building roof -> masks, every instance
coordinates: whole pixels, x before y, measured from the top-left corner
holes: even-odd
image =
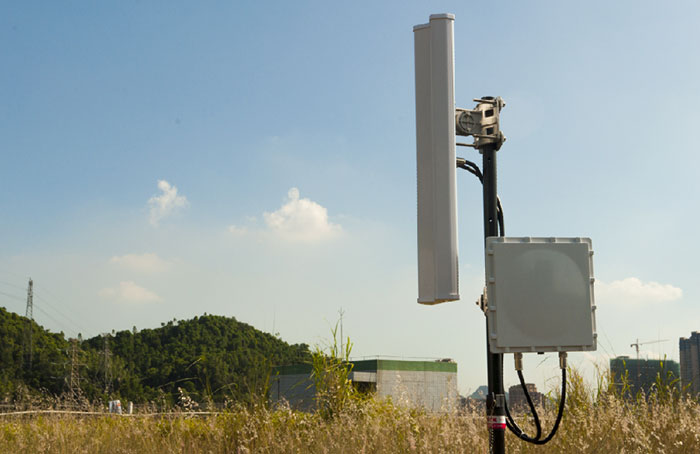
[[[377,371],[381,370],[388,371],[416,371],[457,373],[457,365],[455,362],[437,361],[425,361],[386,359],[370,359],[366,360],[352,361],[353,366],[352,370],[356,372]],[[274,371],[280,375],[310,374],[312,370],[312,365],[308,363],[275,367]]]
[[[657,365],[659,364],[670,367],[674,367],[674,365],[678,365],[678,362],[668,359],[646,359],[642,358],[638,359],[631,358],[628,356],[619,356],[621,357],[611,358],[610,361],[610,365],[613,366],[621,365],[623,363],[629,366],[632,365]]]

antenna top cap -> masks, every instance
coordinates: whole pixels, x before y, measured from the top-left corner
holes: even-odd
[[[443,19],[453,20],[455,19],[455,15],[450,13],[443,13],[439,14],[434,14],[429,16],[430,21],[434,20]]]

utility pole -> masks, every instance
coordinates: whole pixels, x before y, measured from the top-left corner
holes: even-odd
[[[505,432],[506,428],[505,397],[502,378],[503,374],[503,355],[498,353],[491,353],[490,348],[489,332],[487,319],[486,328],[487,362],[488,380],[488,393],[486,403],[490,444],[492,453],[505,453]],[[484,226],[484,238],[498,236],[497,207],[497,162],[496,158],[497,148],[493,143],[479,149],[482,154]]]
[[[28,284],[26,309],[25,314],[24,347],[25,360],[26,360],[28,366],[28,370],[32,370],[33,354],[33,282],[30,277]]]
[[[484,226],[484,242],[489,237],[503,236],[505,232],[499,226],[499,206],[497,192],[497,152],[506,139],[500,131],[499,114],[505,104],[500,97],[484,97],[473,100],[479,103],[474,110],[457,109],[456,118],[456,134],[463,136],[475,136],[474,144],[459,144],[476,148],[482,155],[483,216]],[[503,353],[491,353],[488,311],[486,311],[486,336],[487,358],[488,393],[486,401],[490,452],[498,454],[505,454],[505,435],[506,425],[505,394],[503,386]],[[488,296],[484,294],[481,300],[483,309]]]
[[[79,383],[80,379],[79,373],[78,354],[78,347],[77,343],[79,339],[75,339],[71,339],[71,362],[69,380],[69,387],[71,398],[76,402],[80,394],[80,387]]]
[[[109,345],[108,333],[103,333],[104,347],[104,375],[105,393],[109,394],[111,389],[112,383],[111,357]]]
[[[505,104],[500,97],[484,97],[473,100],[478,103],[474,110],[456,109],[456,134],[462,136],[472,136],[476,139],[473,144],[459,144],[477,149],[482,155],[483,215],[485,248],[487,237],[504,236],[503,228],[499,228],[499,206],[497,192],[497,152],[506,140],[500,130],[499,114]],[[498,454],[505,454],[505,435],[506,425],[505,394],[503,386],[503,353],[491,353],[487,305],[488,298],[485,292],[480,301],[486,316],[486,335],[488,390],[486,402],[490,452]],[[457,166],[462,166],[467,161],[458,158]]]

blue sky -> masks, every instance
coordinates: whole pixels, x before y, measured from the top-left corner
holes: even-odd
[[[505,2],[496,5],[464,2],[400,2],[337,4],[317,2],[210,2],[122,2],[116,4],[20,2],[0,4],[0,244],[0,305],[23,314],[25,281],[31,276],[36,284],[35,318],[42,326],[71,335],[156,326],[163,321],[206,313],[230,315],[290,341],[323,344],[343,307],[345,333],[353,339],[355,356],[453,357],[459,362],[460,391],[467,392],[486,382],[483,317],[473,304],[484,285],[480,186],[470,174],[458,174],[461,301],[429,308],[416,305],[415,137],[412,27],[441,12],[455,13],[456,105],[470,108],[473,96],[500,95],[507,101],[501,124],[508,141],[499,153],[499,192],[505,208],[507,233],[512,236],[589,236],[593,239],[600,342],[597,354],[572,354],[572,362],[591,374],[594,361],[604,362],[608,355],[634,354],[633,340],[671,339],[642,348],[642,355],[678,358],[678,338],[700,328],[700,286],[696,277],[699,155],[694,132],[700,118],[699,6],[694,2]],[[544,387],[556,382],[556,358],[526,358],[526,377]],[[506,386],[517,381],[507,360]],[[458,150],[465,157],[477,160],[475,152]]]

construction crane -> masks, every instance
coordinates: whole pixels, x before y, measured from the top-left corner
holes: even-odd
[[[668,339],[662,339],[651,341],[641,342],[640,343],[638,338],[637,338],[635,343],[630,344],[631,347],[635,347],[636,351],[636,358],[638,361],[639,357],[639,346],[641,345],[657,343],[664,342],[668,341]]]

